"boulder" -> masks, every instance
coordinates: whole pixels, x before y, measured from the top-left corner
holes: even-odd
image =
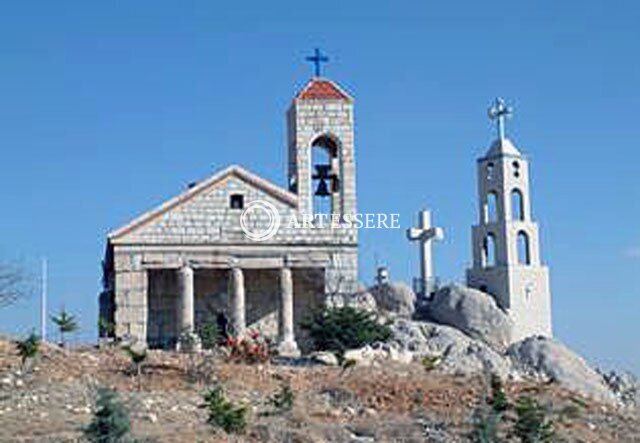
[[[404,283],[400,282],[393,282],[372,286],[369,290],[376,302],[379,309],[400,315],[401,316],[411,317],[415,311],[416,295],[410,287]]]
[[[636,376],[629,372],[622,372],[610,371],[609,373],[603,374],[604,381],[617,398],[626,406],[634,408],[640,407],[640,382]]]
[[[410,363],[413,359],[414,355],[410,351],[384,343],[377,343],[370,346],[368,345],[358,349],[347,350],[344,354],[344,361],[352,360],[359,366],[368,366],[381,363],[396,362],[404,364]]]
[[[308,357],[311,362],[328,366],[338,366],[339,362],[338,359],[334,353],[326,351],[316,351],[318,352],[311,353]]]
[[[505,350],[511,342],[512,337],[513,323],[506,313],[499,308],[493,297],[481,291],[456,284],[442,288],[436,292],[427,307],[427,315],[429,320],[456,328],[471,337],[482,340],[499,350]]]
[[[513,373],[510,360],[483,342],[471,338],[453,327],[428,322],[414,321],[406,319],[398,319],[392,324],[393,338],[389,345],[411,352],[416,360],[421,360],[426,357],[437,359],[437,369],[445,373],[469,376],[495,374],[505,379]]]
[[[616,399],[615,395],[610,391],[602,376],[588,365],[585,360],[554,339],[539,336],[527,338],[514,344],[509,348],[507,353],[511,358],[516,369],[531,377],[555,382],[570,390],[603,402],[614,403]]]
[[[327,307],[342,307],[346,306],[361,310],[372,312],[377,310],[377,306],[375,298],[368,292],[364,291],[360,291],[354,294],[337,294],[327,297],[326,303]]]

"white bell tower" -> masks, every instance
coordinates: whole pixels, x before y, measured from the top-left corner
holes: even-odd
[[[479,223],[472,228],[473,255],[473,267],[467,271],[467,282],[470,287],[479,289],[492,295],[500,307],[507,311],[514,323],[513,342],[534,335],[552,336],[551,312],[548,268],[541,263],[538,229],[537,223],[532,220],[530,198],[528,161],[505,136],[504,121],[512,112],[501,99],[496,99],[495,103],[489,110],[489,117],[497,121],[497,138],[483,158],[478,159]]]

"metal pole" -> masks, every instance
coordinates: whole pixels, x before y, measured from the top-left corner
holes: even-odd
[[[40,315],[41,331],[41,340],[46,342],[46,327],[47,293],[47,262],[46,258],[42,258],[42,269],[41,292],[41,311]]]

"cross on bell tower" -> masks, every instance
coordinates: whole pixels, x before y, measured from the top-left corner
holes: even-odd
[[[507,106],[505,102],[502,98],[496,98],[494,103],[488,110],[488,115],[491,120],[496,120],[497,131],[498,139],[502,141],[505,137],[505,120],[511,116],[513,112],[512,108]]]
[[[489,118],[496,121],[498,139],[493,142],[485,154],[477,161],[478,189],[478,223],[472,227],[473,266],[467,271],[467,285],[492,295],[499,307],[508,313],[514,324],[512,341],[517,341],[532,335],[552,336],[551,315],[551,301],[548,269],[543,263],[540,251],[539,228],[532,216],[528,160],[505,135],[504,120],[511,115],[512,109],[506,105],[504,100],[497,98],[489,108]]]
[[[329,60],[328,56],[322,54],[319,48],[315,48],[314,55],[312,56],[307,56],[304,60],[314,63],[314,77],[321,77],[321,63],[327,63]]]

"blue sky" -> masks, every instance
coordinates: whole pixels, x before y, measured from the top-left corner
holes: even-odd
[[[639,74],[640,8],[632,2],[337,2],[154,2],[8,2],[0,13],[0,185],[2,200],[0,223],[0,259],[17,260],[37,274],[39,256],[47,255],[50,265],[50,306],[63,305],[80,315],[83,329],[78,339],[93,338],[101,260],[107,232],[226,165],[236,163],[284,185],[285,153],[284,110],[313,71],[304,58],[318,45],[332,57],[325,73],[355,95],[359,210],[363,212],[400,212],[403,229],[413,223],[415,211],[426,206],[433,208],[435,221],[446,229],[446,240],[436,247],[436,272],[445,279],[461,280],[470,259],[470,226],[476,219],[475,159],[485,151],[494,133],[485,111],[496,94],[505,97],[516,109],[506,131],[531,160],[534,217],[540,222],[543,258],[550,267],[556,336],[600,366],[640,370],[640,281]],[[372,281],[376,256],[389,265],[393,279],[408,279],[418,272],[417,248],[399,231],[370,230],[361,232],[361,280]],[[36,297],[0,312],[0,331],[25,332],[38,323]]]

